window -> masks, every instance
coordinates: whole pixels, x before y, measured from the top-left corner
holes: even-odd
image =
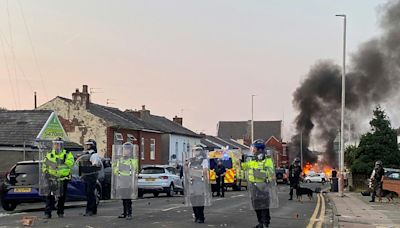
[[[139,173],[144,174],[161,174],[165,173],[165,169],[160,167],[146,167],[148,168],[143,168],[141,172]]]
[[[177,174],[176,169],[172,167],[168,167],[167,169],[169,172],[170,173],[174,175],[176,175]]]
[[[155,160],[155,139],[150,139],[150,160]]]
[[[131,134],[127,134],[128,142],[134,143],[132,142],[137,141],[137,139]]]
[[[178,152],[178,146],[179,148],[178,142],[175,142],[175,153],[177,156]]]
[[[186,143],[183,143],[183,153],[187,152],[186,151]]]
[[[145,154],[144,150],[145,146],[145,141],[143,137],[141,139],[140,153],[141,159],[142,160],[146,159],[145,158]]]

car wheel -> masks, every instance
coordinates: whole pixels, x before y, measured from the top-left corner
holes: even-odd
[[[95,191],[96,201],[96,205],[99,205],[102,195],[101,191],[101,187],[97,186],[96,185]]]
[[[158,197],[160,195],[158,194],[160,193],[157,192],[153,193],[154,198],[155,197]]]
[[[306,183],[311,183],[311,180],[307,179],[309,180],[306,180]]]
[[[174,186],[171,182],[171,184],[168,190],[167,195],[169,197],[171,197],[175,195],[175,191]]]
[[[2,200],[2,206],[5,211],[14,211],[16,209],[17,203],[12,201],[10,201]]]
[[[138,197],[141,198],[143,197],[144,193],[141,191],[138,192]]]

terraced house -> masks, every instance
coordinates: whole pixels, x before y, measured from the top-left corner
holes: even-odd
[[[162,156],[161,151],[161,131],[143,121],[116,108],[108,107],[90,102],[90,96],[87,85],[83,85],[82,91],[76,90],[72,95],[72,99],[61,97],[57,97],[40,106],[38,109],[47,110],[52,110],[56,112],[70,140],[83,145],[86,140],[91,139],[95,139],[97,143],[98,152],[101,156],[108,157],[112,157],[112,145],[127,142],[129,141],[139,146],[140,162],[141,165],[154,164],[162,164],[161,160]]]

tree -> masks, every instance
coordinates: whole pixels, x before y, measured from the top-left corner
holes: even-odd
[[[0,111],[7,111],[7,109],[3,107],[0,107]]]
[[[383,110],[378,106],[373,112],[373,119],[370,121],[371,131],[361,136],[359,146],[355,149],[349,149],[348,158],[349,159],[348,164],[351,164],[352,173],[369,175],[374,166],[375,161],[380,160],[382,161],[385,167],[398,168],[400,167],[400,153],[397,142],[397,131],[391,127],[390,121]]]

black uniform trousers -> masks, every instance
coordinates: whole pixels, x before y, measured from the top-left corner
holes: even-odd
[[[258,209],[260,210],[255,210],[259,224],[269,225],[271,219],[270,214],[270,210],[268,209]]]
[[[224,197],[225,187],[224,180],[224,176],[220,176],[216,178],[216,184],[217,192],[217,196],[220,196],[222,191],[222,197]]]
[[[124,199],[122,200],[123,204],[123,214],[124,216],[131,215],[132,215],[132,200],[130,199]]]
[[[89,176],[85,177],[86,191],[87,202],[86,209],[86,213],[90,213],[97,214],[97,207],[95,191],[97,179],[97,175],[87,175]]]
[[[372,201],[376,201],[375,200],[376,195],[381,196],[381,191],[382,193],[383,186],[381,181],[374,181],[373,184],[372,200]]]
[[[299,187],[299,179],[294,178],[290,180],[290,193],[289,191],[290,199],[294,198],[293,197],[293,189],[296,189],[296,192],[298,187]]]
[[[63,215],[64,213],[64,206],[66,197],[67,189],[68,184],[69,180],[63,180],[61,186],[62,187],[59,198],[58,196],[57,213],[59,215]],[[46,201],[45,214],[51,216],[51,213],[53,209],[55,206],[55,202],[56,200],[54,195],[49,195],[47,196],[46,197]]]
[[[193,211],[196,219],[201,220],[205,220],[204,211],[204,206],[195,206],[197,207],[193,207]]]

